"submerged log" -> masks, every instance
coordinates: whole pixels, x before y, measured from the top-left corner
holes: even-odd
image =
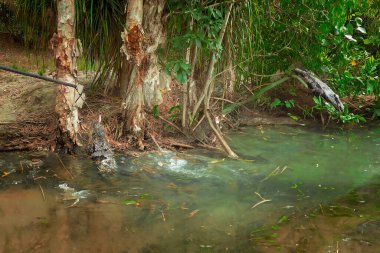
[[[328,102],[332,104],[336,109],[342,112],[344,109],[343,103],[340,101],[339,97],[326,83],[322,81],[311,72],[309,71],[296,68],[294,71],[295,73],[303,78],[308,86],[308,88],[312,90],[316,95],[321,96]]]
[[[98,169],[100,173],[105,174],[112,174],[116,172],[117,165],[114,158],[114,154],[110,146],[106,137],[103,125],[99,122],[97,122],[93,124],[92,142],[90,147],[90,151],[92,159],[100,163],[99,164]]]

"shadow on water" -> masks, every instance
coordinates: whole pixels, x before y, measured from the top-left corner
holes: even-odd
[[[137,158],[118,157],[119,175],[109,178],[103,178],[98,175],[94,164],[85,157],[61,157],[48,153],[8,153],[0,155],[0,252],[236,252],[377,252],[380,227],[380,160],[378,153],[380,142],[380,133],[378,129],[364,129],[347,132],[309,130],[302,128],[270,127],[266,128],[248,128],[244,132],[232,134],[229,141],[243,159],[237,160],[226,159],[219,153],[202,150],[194,150],[184,153],[165,152],[145,155]]]

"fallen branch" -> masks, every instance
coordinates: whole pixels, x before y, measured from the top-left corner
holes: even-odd
[[[165,144],[169,146],[178,147],[192,149],[196,148],[194,146],[182,143],[180,143],[170,140],[161,143]]]
[[[237,154],[232,150],[219,131],[214,125],[208,111],[208,109],[205,109],[205,113],[206,117],[208,120],[209,124],[215,135],[225,151],[228,155],[230,157],[234,159],[238,159],[239,158]]]
[[[181,133],[186,136],[187,136],[178,126],[168,120],[161,116],[158,116],[159,118],[160,119],[172,126]]]

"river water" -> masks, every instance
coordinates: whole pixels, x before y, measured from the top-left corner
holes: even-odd
[[[184,153],[162,152],[147,154],[134,159],[118,155],[119,172],[115,177],[105,178],[97,174],[95,165],[86,157],[71,157],[42,152],[26,153],[4,153],[0,155],[0,252],[124,252],[128,253],[169,252],[315,252],[380,252],[380,155],[380,127],[365,128],[347,131],[335,130],[324,130],[283,126],[279,127],[249,128],[230,134],[227,139],[233,148],[240,156],[241,160],[226,159],[222,153],[206,150],[192,150]]]

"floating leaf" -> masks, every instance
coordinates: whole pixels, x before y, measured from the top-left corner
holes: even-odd
[[[122,203],[126,205],[136,205],[137,203],[137,201],[133,200],[124,200]]]
[[[147,197],[151,196],[150,195],[149,193],[143,193],[145,194],[141,194],[139,197],[139,199],[143,200],[144,199]]]
[[[278,221],[279,224],[289,221],[289,217],[287,215],[283,215],[283,217],[282,215]]]
[[[213,160],[208,163],[213,164],[224,162],[225,159],[224,158],[220,160]]]
[[[190,218],[191,218],[198,214],[200,210],[198,209],[197,209],[193,211],[187,216]]]
[[[290,113],[288,113],[288,116],[292,119],[296,121],[300,120],[300,117],[297,116]]]

